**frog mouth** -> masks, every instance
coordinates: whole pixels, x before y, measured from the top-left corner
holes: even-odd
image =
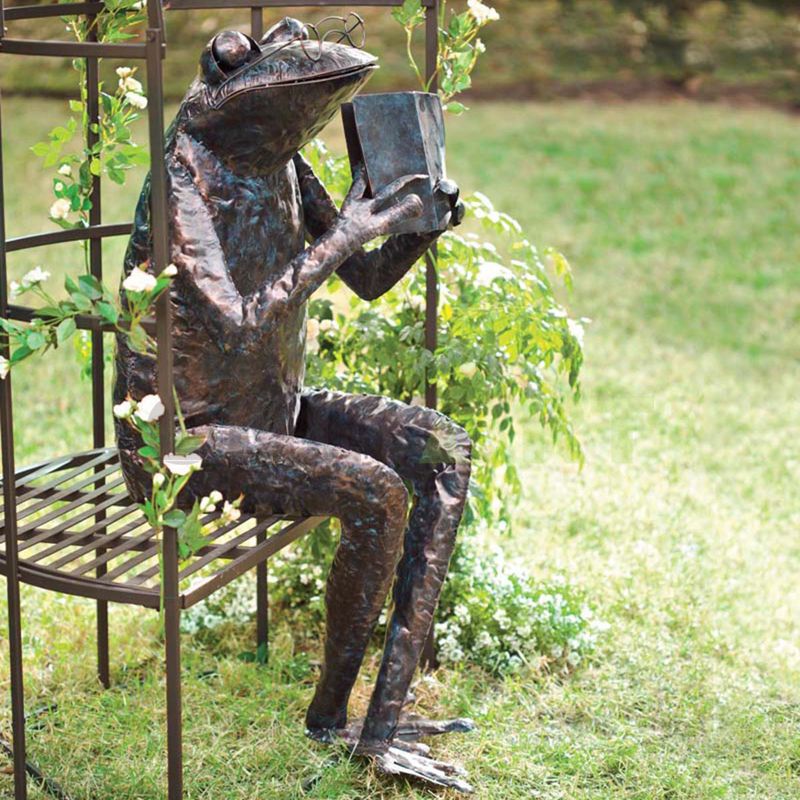
[[[212,92],[212,107],[218,110],[234,99],[248,94],[268,92],[272,89],[278,89],[293,86],[302,86],[329,83],[333,84],[341,80],[345,81],[349,78],[367,74],[379,68],[377,63],[368,63],[315,74],[281,78],[267,82],[255,82],[251,85],[243,85],[231,90],[230,82],[226,82]]]

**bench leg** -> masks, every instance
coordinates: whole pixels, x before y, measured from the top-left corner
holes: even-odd
[[[8,590],[9,639],[13,745],[14,791],[14,800],[27,800],[27,775],[25,729],[21,631],[19,582],[9,573],[7,578]]]
[[[183,800],[182,719],[181,662],[180,637],[180,602],[178,582],[178,564],[177,541],[173,531],[165,535],[163,548],[164,568],[164,622],[166,669],[167,737],[167,760],[168,800]]]
[[[268,573],[268,560],[256,565],[257,618],[257,635],[256,648],[257,659],[264,664],[268,663],[269,651],[269,601],[267,577]],[[260,533],[259,538],[264,541],[266,534]]]
[[[97,670],[99,682],[106,689],[110,688],[109,632],[108,604],[107,601],[97,601]]]

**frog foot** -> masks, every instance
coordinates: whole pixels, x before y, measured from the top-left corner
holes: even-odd
[[[325,738],[318,735],[313,738],[329,743],[339,742],[345,745],[352,754],[369,759],[382,773],[403,776],[439,786],[450,788],[466,794],[473,793],[473,788],[463,779],[466,773],[461,767],[433,759],[430,755],[431,749],[418,739],[454,732],[463,733],[475,730],[475,724],[468,719],[433,720],[410,714],[401,717],[391,742],[365,742],[360,739],[364,720],[354,720],[345,727],[326,732]]]
[[[430,757],[428,747],[420,743],[395,740],[382,752],[363,754],[372,760],[378,770],[386,774],[402,776],[438,786],[450,788],[465,794],[473,793],[473,787],[464,779],[465,771],[459,766],[436,760]],[[358,747],[355,754],[359,754]]]

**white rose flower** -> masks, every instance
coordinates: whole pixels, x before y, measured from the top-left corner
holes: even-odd
[[[138,418],[145,422],[155,422],[164,414],[165,408],[158,394],[151,394],[145,396],[140,400],[136,409],[135,414]]]
[[[62,176],[71,176],[71,168],[70,164],[63,164],[58,171]]]
[[[16,281],[12,281],[9,288],[10,299],[15,299],[21,292],[22,288],[20,284]]]
[[[184,455],[186,456],[172,454],[168,454],[163,460],[164,466],[173,474],[180,476],[188,475],[202,468],[202,458],[196,454]]]
[[[60,198],[53,203],[50,209],[50,217],[54,219],[66,219],[71,211],[71,202],[65,198]]]
[[[326,319],[320,323],[320,331],[325,332],[334,331],[338,329],[337,323],[334,320]]]
[[[307,323],[307,338],[312,342],[316,340],[319,334],[320,330],[320,324],[318,320],[314,318],[310,318]]]
[[[199,504],[199,508],[201,512],[206,514],[213,513],[216,509],[216,504],[212,500],[210,496],[206,496],[201,499]]]
[[[120,419],[128,419],[133,413],[135,408],[134,403],[130,400],[126,400],[113,406],[113,412],[114,416]]]
[[[129,91],[125,95],[126,101],[132,106],[138,109],[143,110],[147,108],[148,102],[147,98],[138,93]]]
[[[64,188],[64,184],[60,182],[57,182],[54,186],[54,190],[57,192],[61,192]]]
[[[473,362],[468,362],[461,365],[458,370],[462,375],[469,379],[475,376],[478,370],[477,365]]]
[[[178,267],[174,264],[170,264],[163,270],[162,274],[168,277],[175,277],[178,273]]]
[[[233,505],[227,501],[226,501],[223,507],[221,518],[225,524],[237,521],[241,516],[241,511]]]
[[[583,347],[584,343],[585,330],[582,322],[568,318],[567,323],[569,332],[578,342],[581,347]]]
[[[499,20],[499,13],[492,7],[486,5],[480,0],[468,0],[468,8],[474,19],[479,25],[483,25],[491,21]]]
[[[24,275],[22,279],[22,287],[26,289],[44,282],[50,278],[50,273],[39,266],[37,266]]]
[[[486,261],[480,264],[475,282],[478,287],[488,287],[496,280],[500,279],[505,280],[512,280],[514,277],[513,273],[507,267],[495,262]]]
[[[120,88],[127,92],[130,92],[141,95],[143,94],[143,86],[139,80],[129,76],[119,81]]]
[[[158,472],[153,475],[153,485],[155,489],[159,489],[163,486],[166,481],[166,476],[162,473]]]
[[[210,493],[209,498],[215,505],[219,503],[224,499],[222,493],[217,490],[214,490]]]
[[[7,376],[9,372],[10,366],[9,361],[4,357],[0,355],[0,379],[4,380]]]
[[[156,285],[156,278],[150,274],[142,270],[138,267],[134,267],[122,283],[123,288],[127,291],[134,292],[143,292],[152,291]]]
[[[125,79],[132,75],[134,70],[130,67],[119,67],[116,69],[116,73],[121,79]]]

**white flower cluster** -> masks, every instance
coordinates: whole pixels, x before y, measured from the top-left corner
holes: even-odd
[[[597,637],[607,626],[595,620],[589,607],[578,602],[574,593],[562,578],[556,578],[546,586],[537,585],[524,570],[506,565],[500,553],[480,554],[470,542],[461,545],[445,584],[440,614],[444,619],[435,626],[440,660],[445,663],[473,662],[496,674],[513,673],[529,663],[551,664],[566,670],[576,667],[596,643]]]
[[[131,292],[141,293],[153,291],[156,287],[157,281],[156,277],[141,267],[138,266],[133,268],[123,281],[122,286],[126,291]],[[178,272],[177,268],[174,264],[170,264],[162,271],[161,275],[172,278],[176,276]]]
[[[10,297],[13,299],[23,292],[41,284],[49,279],[51,275],[48,271],[43,270],[39,265],[24,275],[20,282],[12,281],[10,285]]]
[[[58,198],[51,206],[49,213],[50,217],[55,220],[66,220],[68,217],[72,209],[71,201],[65,198]]]
[[[178,455],[171,453],[164,456],[163,461],[164,465],[169,472],[177,476],[186,476],[198,471],[202,468],[202,458],[198,455],[193,453],[188,455]]]
[[[135,415],[139,419],[145,422],[151,423],[156,421],[165,413],[165,408],[159,394],[150,394],[145,396],[138,402],[129,397],[122,402],[113,406],[113,412],[114,416],[120,419],[128,419]]]
[[[200,510],[202,513],[209,514],[216,511],[216,507],[223,499],[221,492],[215,490],[211,492],[211,494],[202,498],[199,505]]]
[[[135,70],[130,67],[120,67],[115,71],[119,77],[119,89],[124,95],[125,100],[132,106],[141,110],[147,108],[148,103],[147,99],[144,95],[144,90],[140,81],[133,77]]]
[[[479,0],[468,0],[468,11],[479,25],[484,25],[492,21],[496,21],[500,19],[499,14],[496,9],[485,4]]]
[[[256,609],[256,581],[240,580],[233,582],[226,588],[192,607],[181,614],[181,627],[183,632],[193,635],[203,631],[215,630],[226,623],[240,625],[246,624],[252,619]]]

